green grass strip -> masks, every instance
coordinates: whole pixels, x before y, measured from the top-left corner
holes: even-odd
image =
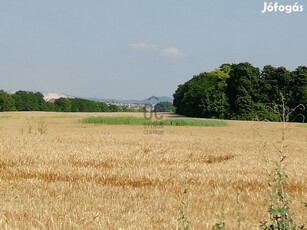
[[[89,117],[82,120],[81,121],[82,123],[95,124],[119,125],[150,125],[171,126],[191,126],[212,127],[218,127],[227,126],[227,122],[219,120],[209,120],[203,119],[185,118],[174,119],[158,120],[152,120],[148,119],[129,116],[121,117],[106,117],[100,116],[102,117]]]

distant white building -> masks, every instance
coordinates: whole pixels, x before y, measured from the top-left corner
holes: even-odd
[[[53,102],[57,99],[62,98],[74,98],[74,97],[66,95],[67,94],[60,93],[48,92],[46,93],[42,93],[44,96],[44,100],[47,102]]]

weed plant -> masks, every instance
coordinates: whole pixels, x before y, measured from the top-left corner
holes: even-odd
[[[40,121],[39,119],[37,130],[38,131],[40,135],[46,134],[48,129],[47,122],[46,124],[45,120],[41,119]]]
[[[282,131],[282,135],[279,148],[277,148],[277,159],[274,163],[274,166],[270,173],[269,179],[270,203],[268,210],[270,217],[270,221],[261,221],[259,228],[261,230],[303,230],[305,229],[303,225],[299,225],[294,222],[292,215],[290,211],[290,205],[289,195],[286,190],[286,186],[288,178],[285,167],[286,167],[285,163],[284,163],[287,156],[285,152],[286,147],[285,142],[286,132],[292,130],[289,130],[288,125],[290,115],[297,109],[301,107],[304,109],[304,106],[300,105],[291,110],[285,106],[285,101],[283,95],[281,95],[282,103],[281,107],[277,107],[277,111],[280,115],[283,126]],[[221,222],[214,225],[212,229],[217,230],[226,229],[226,226],[224,222]],[[238,208],[237,215],[237,229],[241,229],[241,214]],[[240,207],[239,200],[239,193],[237,196],[237,203]]]
[[[188,197],[187,199],[187,190],[185,189],[183,193],[183,195],[181,199],[181,204],[180,208],[178,221],[179,225],[177,229],[182,230],[189,230],[191,226],[191,223],[187,217]]]
[[[287,123],[289,122],[289,118],[292,112],[296,110],[300,105],[293,109],[289,111],[285,104],[285,101],[283,95],[281,95],[282,102],[281,109],[281,121],[283,124],[282,135],[279,149],[278,150],[278,160],[274,162],[275,166],[270,174],[269,182],[270,196],[270,205],[268,211],[270,215],[270,221],[261,222],[260,227],[261,230],[303,230],[305,226],[301,225],[295,224],[291,214],[289,205],[290,203],[289,199],[289,195],[286,190],[286,186],[288,177],[286,173],[285,164],[285,160],[287,156],[285,152],[286,145],[285,144],[285,140],[286,132],[289,131]]]

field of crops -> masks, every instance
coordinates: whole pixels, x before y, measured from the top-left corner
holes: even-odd
[[[268,208],[270,203],[268,180],[270,171],[274,168],[273,161],[278,160],[278,149],[281,143],[283,125],[279,123],[229,121],[227,126],[212,127],[153,125],[125,125],[93,124],[83,123],[82,119],[94,116],[131,116],[131,114],[101,114],[20,112],[0,113],[0,229],[177,229],[187,225],[192,229],[211,229],[216,223],[224,222],[227,229],[257,229],[260,221],[269,220]],[[284,151],[286,155],[284,161],[288,177],[287,190],[291,196],[290,207],[296,223],[307,224],[307,208],[303,206],[307,199],[307,125],[291,124],[285,132]],[[142,114],[132,113],[133,116],[142,117]]]

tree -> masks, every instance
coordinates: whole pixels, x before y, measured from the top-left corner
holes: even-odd
[[[85,99],[78,98],[69,99],[71,100],[71,111],[74,112],[108,112],[109,110],[109,108],[107,104],[102,102],[93,101]]]
[[[65,112],[70,112],[71,110],[72,105],[71,101],[67,98],[59,98],[55,100],[55,103],[54,101],[56,111]]]
[[[193,77],[192,79],[182,85],[179,85],[176,91],[173,96],[174,98],[174,105],[176,108],[176,112],[183,115],[195,117],[220,118],[225,118],[227,114],[228,107],[229,107],[227,95],[225,93],[226,85],[226,79],[229,78],[229,69],[226,65],[218,69],[209,73],[205,72]]]
[[[204,99],[206,96],[207,91],[206,91],[210,86],[210,79],[208,75],[208,73],[200,73],[199,75],[195,76],[190,80],[184,84],[179,86],[174,95],[173,94],[174,100],[174,105],[176,108],[176,113],[178,113],[186,116],[195,117],[201,117],[203,112],[203,107],[202,103]]]
[[[266,104],[269,105],[275,105],[280,104],[282,103],[281,98],[281,94],[285,97],[286,101],[290,99],[291,89],[292,76],[290,71],[289,71],[284,67],[280,67],[276,68],[270,65],[265,65],[261,73],[260,86],[261,86],[262,94],[261,101]]]
[[[13,97],[15,101],[16,109],[19,111],[44,111],[47,107],[46,103],[44,100],[44,95],[39,92],[18,91],[17,91],[11,96]]]
[[[288,99],[290,108],[294,108],[302,104],[301,109],[302,110],[297,110],[293,112],[292,117],[290,117],[290,120],[297,121],[302,121],[302,117],[298,117],[301,113],[304,117],[306,121],[307,117],[307,67],[303,66],[298,66],[292,73],[292,78],[291,87],[292,91],[291,92],[291,96],[289,100]]]
[[[108,108],[109,106],[109,111],[112,112],[122,112],[122,108],[119,106],[113,104],[109,104]]]
[[[155,107],[155,111],[158,112],[175,112],[175,108],[171,102],[160,102],[156,104]]]
[[[260,81],[260,72],[259,68],[253,67],[250,63],[244,62],[246,63],[233,64],[231,65],[230,78],[227,79],[227,87],[226,92],[228,96],[230,105],[230,113],[232,118],[245,119],[253,119],[252,115],[255,114],[257,108],[256,104],[259,100],[260,96],[259,79]]]
[[[105,103],[103,102],[96,102],[99,112],[109,112],[110,110],[109,106]]]
[[[37,101],[38,105],[38,110],[41,111],[46,111],[48,107],[48,106],[45,100],[44,101],[44,96],[43,94],[39,92],[35,92],[33,95],[35,101]]]
[[[175,107],[176,108],[175,111],[177,114],[185,114],[185,105],[183,99],[185,95],[185,94],[188,90],[189,86],[187,81],[186,83],[178,85],[178,86],[174,94],[173,95],[173,104]]]
[[[12,96],[5,92],[6,91],[0,90],[0,110],[1,112],[6,111],[14,111],[16,109],[15,106],[15,102]]]
[[[226,82],[229,77],[230,69],[228,65],[223,65],[219,68],[221,69],[216,69],[216,70],[209,73],[208,77],[210,78],[210,82],[209,86],[206,91],[207,91],[206,96],[207,97],[203,98],[202,105],[203,109],[202,114],[203,117],[220,118],[224,119],[228,117],[229,105],[229,100],[227,95],[226,94],[226,90],[227,84]]]
[[[269,65],[265,66],[260,73],[260,69],[253,66],[247,62],[236,64],[222,64],[220,68],[210,72],[205,72],[195,76],[183,84],[179,85],[173,96],[176,109],[176,113],[193,117],[219,118],[238,119],[250,120],[254,119],[259,120],[270,120],[275,121],[279,119],[275,109],[281,104],[281,94],[286,100],[286,105],[290,108],[294,108],[300,103],[307,107],[307,67],[298,67],[295,71],[291,72],[284,67],[280,67],[276,68]],[[293,111],[293,117],[297,117],[298,113]],[[307,117],[306,111],[303,115]]]
[[[54,103],[52,102],[46,102],[45,106],[46,104],[45,108],[46,106],[45,111],[56,111],[56,107]]]

